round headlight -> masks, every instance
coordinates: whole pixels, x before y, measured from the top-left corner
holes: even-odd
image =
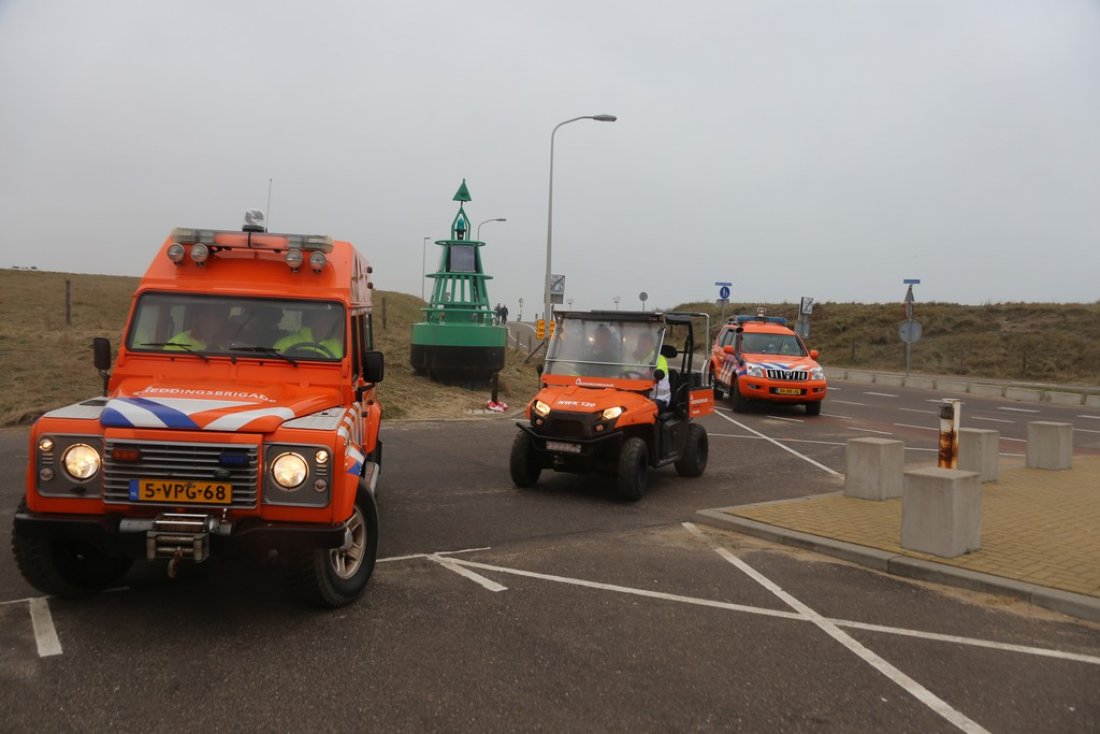
[[[541,401],[536,400],[534,404],[533,409],[535,413],[541,416],[546,416],[550,411],[550,407],[546,404]]]
[[[318,449],[315,454],[315,462],[319,465],[323,465],[328,463],[330,457],[329,452],[325,449]]]
[[[101,461],[99,453],[89,445],[77,443],[71,446],[66,450],[63,456],[63,465],[67,473],[74,479],[80,481],[86,480],[94,476],[99,470]]]
[[[327,261],[324,253],[315,250],[310,256],[309,260],[311,268],[316,272],[320,272],[324,267]]]
[[[285,258],[287,265],[296,270],[302,265],[303,259],[303,254],[301,250],[294,248],[287,250]]]
[[[39,450],[45,453],[51,452],[54,447],[54,442],[52,438],[48,437],[42,437],[38,442],[37,446]]]
[[[276,482],[285,489],[295,489],[303,484],[308,472],[305,460],[297,454],[288,452],[277,457],[272,464],[272,474]]]
[[[172,243],[167,250],[167,257],[174,263],[179,264],[184,258],[185,250],[184,246],[178,243]]]
[[[197,264],[203,264],[208,258],[209,254],[209,250],[207,246],[203,244],[194,244],[191,249],[191,259]]]

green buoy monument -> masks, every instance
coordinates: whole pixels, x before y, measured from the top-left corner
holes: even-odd
[[[496,324],[487,291],[487,281],[492,278],[484,272],[481,254],[482,241],[472,241],[470,222],[462,205],[472,200],[464,179],[453,200],[459,202],[459,208],[451,226],[450,239],[438,240],[434,243],[442,248],[436,271],[427,275],[433,282],[429,304],[423,310],[426,319],[412,326],[410,362],[416,372],[441,382],[462,384],[487,382],[505,365],[506,327]]]

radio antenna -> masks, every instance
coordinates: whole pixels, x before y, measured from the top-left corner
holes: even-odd
[[[266,214],[266,218],[267,230],[270,231],[270,217],[271,199],[271,195],[273,179],[269,177],[269,184],[267,200]]]

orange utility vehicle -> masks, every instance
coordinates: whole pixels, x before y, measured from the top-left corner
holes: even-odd
[[[102,337],[94,340],[94,362],[104,379],[104,396],[47,412],[32,428],[25,497],[14,518],[12,545],[18,567],[29,583],[49,594],[78,595],[107,587],[125,573],[135,558],[166,559],[170,576],[181,561],[200,562],[222,551],[244,551],[266,559],[276,550],[292,589],[309,602],[335,607],[355,600],[367,585],[377,554],[378,522],[375,495],[382,454],[375,386],[383,377],[383,354],[372,349],[370,266],[350,244],[322,236],[268,233],[252,222],[242,232],[176,228],[164,242],[137,289],[112,373],[110,343]]]
[[[817,362],[818,351],[807,349],[801,338],[786,326],[787,320],[782,317],[769,317],[762,308],[756,315],[741,315],[732,317],[720,328],[712,349],[710,372],[716,396],[727,395],[734,412],[743,412],[751,400],[804,405],[807,415],[819,415],[827,389],[824,371]]]
[[[705,471],[708,458],[708,434],[694,419],[714,411],[713,390],[693,368],[695,319],[703,324],[702,334],[708,334],[706,313],[606,312],[564,312],[558,315],[541,378],[542,388],[526,409],[527,422],[521,423],[510,454],[511,479],[519,488],[534,486],[543,469],[577,473],[603,472],[615,475],[620,496],[631,502],[640,499],[647,485],[648,469],[673,464],[680,476],[697,477]],[[665,375],[658,365],[668,363],[669,404],[662,410],[650,396]]]

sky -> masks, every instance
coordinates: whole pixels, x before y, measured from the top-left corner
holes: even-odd
[[[1100,284],[1100,0],[599,0],[416,2],[205,0],[0,0],[0,267],[139,276],[173,226],[239,229],[244,209],[267,208],[270,230],[326,234],[352,241],[374,265],[376,288],[421,295],[425,252],[430,273],[441,249],[423,241],[446,238],[458,205],[451,198],[465,178],[472,198],[465,210],[480,230],[491,299],[528,318],[541,309],[546,262],[551,132],[559,122],[585,115],[616,114],[616,123],[582,120],[559,128],[554,139],[552,271],[566,275],[566,297],[578,309],[639,308],[661,308],[718,298],[716,281],[729,281],[735,302],[900,302],[911,277],[917,302],[1097,302]]]

